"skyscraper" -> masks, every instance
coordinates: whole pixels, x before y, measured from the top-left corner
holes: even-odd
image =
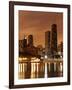
[[[51,46],[50,44],[51,48],[51,53],[53,57],[57,52],[57,25],[56,24],[52,24],[51,31]]]
[[[46,31],[48,32],[45,32],[45,53],[49,58],[50,54],[50,36],[51,32],[50,31]]]
[[[24,36],[23,43],[23,48],[27,47],[27,40],[26,36]]]
[[[33,35],[29,35],[28,38],[28,46],[33,46]]]

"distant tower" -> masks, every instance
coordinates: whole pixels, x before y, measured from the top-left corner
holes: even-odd
[[[51,54],[54,56],[57,52],[57,25],[55,24],[53,24],[51,30],[51,46],[50,44],[51,48]]]
[[[24,34],[23,44],[23,48],[27,47],[27,39],[25,35]]]
[[[48,55],[49,58],[50,54],[50,36],[51,32],[50,31],[46,31],[48,32],[45,32],[45,51],[46,53],[44,54]]]
[[[33,35],[29,35],[28,38],[28,46],[33,46]]]
[[[58,54],[62,56],[63,56],[63,42],[60,42],[59,46],[58,44]]]

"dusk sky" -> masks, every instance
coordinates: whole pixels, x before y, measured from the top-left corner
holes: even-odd
[[[30,11],[21,11],[20,9],[19,14],[19,40],[23,39],[25,34],[27,36],[31,34],[33,35],[34,42],[34,46],[41,45],[44,47],[45,47],[45,32],[47,31],[51,31],[51,25],[53,24],[57,24],[57,28],[58,40],[58,45],[62,40],[63,42],[63,14],[61,13],[48,12],[44,12]]]

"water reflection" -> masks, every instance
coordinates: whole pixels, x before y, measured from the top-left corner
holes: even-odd
[[[63,75],[63,64],[61,63],[53,63],[40,61],[36,62],[26,61],[23,61],[19,62],[19,76],[18,74],[20,80],[21,79],[25,79],[29,78],[27,79],[32,78],[42,78],[55,77],[62,77]]]

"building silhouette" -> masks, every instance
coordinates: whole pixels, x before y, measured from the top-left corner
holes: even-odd
[[[63,42],[59,42],[61,43],[58,45],[58,54],[63,57]]]
[[[51,50],[51,55],[54,57],[55,54],[57,54],[57,25],[56,24],[52,24],[51,31],[51,44],[50,42],[51,46],[50,44],[51,48],[50,46]]]
[[[51,39],[50,38],[51,34],[50,36],[51,32],[50,31],[46,31],[48,32],[45,32],[45,53],[49,58],[50,56],[50,50],[51,52],[50,47],[50,41]]]
[[[24,36],[23,43],[23,48],[27,47],[27,40],[26,36]]]
[[[24,39],[20,40],[19,41],[19,56],[30,56],[28,57],[32,56],[30,57],[35,56],[39,57],[38,56],[40,57],[40,55],[38,55],[38,48],[34,46],[33,45],[33,35],[29,35],[27,38],[24,34]]]
[[[23,40],[19,40],[19,52],[23,52]]]
[[[28,38],[28,46],[33,46],[33,35],[29,35]]]

